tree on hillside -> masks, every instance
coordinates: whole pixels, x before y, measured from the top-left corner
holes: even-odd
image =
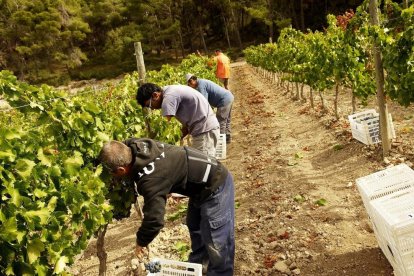
[[[104,52],[104,57],[107,61],[116,63],[122,61],[130,59],[133,51],[134,42],[141,41],[143,37],[141,33],[138,25],[134,23],[130,23],[130,24],[118,27],[118,28],[109,31],[107,35],[106,40]]]
[[[90,65],[94,66],[93,71],[103,65],[118,67],[117,72],[130,69],[135,41],[141,40],[145,53],[153,52],[159,55],[167,50],[174,50],[176,58],[186,55],[186,50],[193,51],[203,49],[208,53],[208,46],[215,47],[242,48],[242,40],[248,43],[261,42],[267,37],[274,41],[283,27],[290,26],[303,31],[308,27],[314,30],[326,27],[325,12],[336,12],[356,5],[363,0],[342,1],[284,0],[215,0],[209,1],[193,0],[34,0],[1,0],[0,5],[0,68],[13,70],[19,77],[39,81],[46,80],[54,71],[59,72],[65,70],[72,76],[77,76],[74,70],[87,61],[87,71]]]
[[[110,31],[114,31],[118,28],[129,24],[125,19],[123,14],[126,12],[126,7],[122,0],[85,0],[85,19],[92,31],[88,36],[85,42],[85,47],[89,52],[91,57],[100,57],[105,51],[106,46],[108,45],[107,41]]]
[[[34,75],[36,79],[40,78],[44,68],[49,69],[44,74],[51,70],[52,66],[61,65],[68,69],[79,65],[87,58],[79,47],[80,42],[85,39],[86,35],[90,30],[87,24],[82,20],[82,8],[77,1],[45,1],[35,0],[31,1],[23,0],[18,0],[14,1],[2,1],[0,8],[2,12],[0,30],[1,34],[0,43],[1,47],[0,52],[4,66],[16,72],[22,79],[29,73]]]
[[[143,34],[143,38],[146,42],[146,49],[157,50],[158,56],[163,49],[164,51],[169,47],[175,49],[177,58],[178,54],[179,48],[183,57],[184,55],[184,49],[181,26],[181,9],[183,9],[182,2],[181,0],[169,0],[165,1],[159,0],[154,1],[133,1],[137,6],[133,7],[134,13],[133,15],[128,8],[126,13],[126,17],[139,26],[139,30]],[[126,5],[128,7],[133,4],[130,3]]]
[[[236,3],[229,0],[221,1],[223,0],[217,0],[212,4],[219,9],[220,13],[220,24],[222,25],[226,40],[229,48],[231,48],[231,40],[234,40],[239,48],[242,48],[242,43],[238,23],[237,19],[235,15]],[[234,35],[234,39],[230,38]]]
[[[290,23],[291,19],[288,17],[286,17],[286,13],[282,13],[278,8],[285,7],[287,6],[281,4],[274,0],[259,0],[255,1],[252,1],[249,6],[245,8],[248,13],[254,18],[258,20],[263,22],[268,28],[268,35],[270,43],[274,40],[274,27],[275,25],[280,28],[287,27]]]

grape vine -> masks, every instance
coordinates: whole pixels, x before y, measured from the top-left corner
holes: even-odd
[[[277,74],[282,81],[298,82],[308,85],[312,90],[325,91],[335,87],[335,114],[339,117],[337,110],[338,91],[339,87],[347,87],[351,89],[353,96],[359,98],[364,104],[370,95],[374,95],[376,91],[374,75],[374,67],[372,59],[372,46],[374,41],[381,45],[381,50],[383,54],[384,69],[386,70],[386,90],[389,97],[401,104],[407,106],[414,101],[414,4],[405,9],[399,4],[387,1],[385,8],[386,13],[382,15],[382,27],[374,27],[369,24],[369,19],[366,2],[354,12],[350,10],[336,17],[329,15],[328,20],[329,26],[323,33],[319,31],[303,33],[289,28],[282,31],[277,43],[272,43],[249,47],[244,52],[248,63],[255,67],[259,67]],[[355,111],[355,101],[353,109]]]
[[[110,85],[99,91],[87,88],[75,95],[44,85],[37,87],[19,81],[9,72],[3,70],[0,74],[0,95],[6,99],[13,109],[9,111],[0,111],[5,120],[13,123],[0,126],[0,275],[46,275],[66,273],[64,268],[74,261],[74,256],[87,246],[88,240],[102,227],[110,222],[114,218],[118,219],[129,215],[130,208],[135,199],[131,186],[120,183],[113,185],[104,185],[111,181],[94,162],[103,144],[110,139],[122,140],[133,136],[138,137],[148,136],[143,112],[134,99],[137,88],[137,74],[128,75],[117,85]],[[208,68],[206,59],[193,55],[186,58],[178,67],[165,66],[159,71],[148,72],[148,81],[156,82],[160,85],[185,82],[184,75],[189,72],[208,78],[214,79],[214,72]],[[177,122],[167,123],[157,112],[150,113],[152,129],[156,131],[156,139],[171,143],[178,142],[180,135],[180,128]],[[108,195],[108,187],[112,191]]]

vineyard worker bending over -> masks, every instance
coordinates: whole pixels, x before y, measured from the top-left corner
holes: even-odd
[[[146,83],[139,87],[136,97],[138,103],[143,107],[147,107],[153,109],[161,109],[163,116],[167,117],[168,122],[172,117],[176,117],[182,125],[182,139],[189,133],[192,137],[192,147],[193,147],[211,156],[215,156],[217,143],[219,135],[219,124],[215,115],[207,100],[199,93],[195,90],[185,85],[170,85],[162,88],[152,83]]]
[[[144,197],[144,204],[143,209],[144,217],[141,225],[136,235],[137,241],[135,252],[138,258],[143,256],[143,250],[157,235],[164,225],[164,219],[167,194],[172,193],[179,193],[189,197],[187,216],[187,224],[190,234],[192,251],[189,257],[189,261],[201,264],[204,259],[208,258],[209,263],[206,275],[233,275],[235,245],[234,240],[234,190],[233,177],[219,161],[197,150],[187,147],[174,146],[145,138],[139,139],[132,138],[123,142],[111,141],[104,145],[99,156],[100,162],[116,177],[123,177],[135,183],[137,192]]]
[[[190,74],[186,74],[186,79],[188,86],[192,87],[201,93],[208,101],[211,106],[217,108],[216,116],[218,120],[220,127],[220,134],[226,134],[226,142],[230,144],[231,138],[231,111],[234,98],[233,94],[230,91],[223,88],[218,85],[210,80],[197,78],[195,75]]]

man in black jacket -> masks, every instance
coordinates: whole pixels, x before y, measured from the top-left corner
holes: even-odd
[[[103,165],[116,177],[124,177],[135,183],[137,192],[144,197],[144,204],[143,208],[144,218],[137,234],[137,240],[135,253],[139,257],[143,255],[143,250],[157,235],[164,225],[164,219],[167,194],[172,193],[178,193],[189,197],[187,216],[187,224],[190,234],[192,251],[189,258],[190,262],[201,263],[208,258],[209,262],[207,275],[233,275],[235,245],[234,240],[234,191],[233,178],[226,168],[217,160],[193,148],[174,146],[145,138],[139,139],[132,138],[122,142],[112,141],[104,145],[100,153],[99,158]]]

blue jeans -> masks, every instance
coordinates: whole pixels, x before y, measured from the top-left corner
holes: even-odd
[[[199,263],[202,264],[207,258],[209,262],[208,266],[207,275],[211,276],[220,275],[233,275],[234,265],[235,244],[234,237],[234,187],[232,175],[229,173],[224,184],[221,185],[204,203],[197,207],[190,199],[188,207],[187,218],[187,225],[189,229],[191,241],[191,247],[192,251],[189,257],[189,262]]]

